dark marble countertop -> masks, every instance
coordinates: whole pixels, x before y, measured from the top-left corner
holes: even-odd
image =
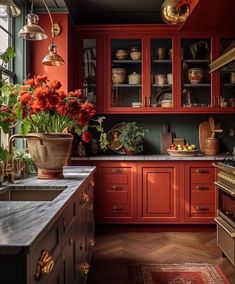
[[[96,156],[76,157],[72,157],[71,160],[74,161],[126,161],[219,161],[224,159],[234,157],[230,154],[222,154],[215,156],[206,156],[202,154],[198,154],[195,156],[178,156],[162,155],[158,154],[160,155],[104,155]]]
[[[58,186],[60,187],[67,186],[56,198],[51,201],[0,201],[0,246],[1,252],[9,253],[11,248],[26,247],[30,246],[37,237],[43,230],[55,217],[59,215],[62,209],[67,203],[75,192],[81,186],[91,173],[95,171],[95,167],[77,167],[79,166],[73,167],[64,167],[64,179],[50,180],[40,180],[35,177],[23,180],[17,180],[15,184],[7,184],[0,188],[0,190],[4,190],[4,187],[13,185],[16,186]]]

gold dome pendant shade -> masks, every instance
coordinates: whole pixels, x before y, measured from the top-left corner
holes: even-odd
[[[47,38],[47,36],[45,32],[42,27],[38,25],[39,18],[38,15],[35,14],[31,12],[26,17],[26,25],[22,27],[18,33],[18,37],[19,37],[26,40],[43,40]]]
[[[20,15],[21,13],[21,11],[19,7],[15,4],[13,0],[0,0],[0,17],[8,17],[10,16],[15,17]]]
[[[181,23],[185,22],[188,17],[190,12],[190,8],[189,3],[188,5],[189,0],[165,0],[162,5],[161,10],[162,19],[163,19],[165,23],[172,25],[180,24]]]
[[[56,45],[52,43],[49,47],[48,50],[49,50],[49,54],[48,54],[43,58],[42,63],[43,64],[47,66],[57,66],[64,65],[64,60],[61,56],[57,54],[57,49]]]

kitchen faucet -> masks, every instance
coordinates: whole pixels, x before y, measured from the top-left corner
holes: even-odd
[[[9,149],[10,159],[7,165],[6,169],[6,173],[8,178],[8,182],[10,183],[14,183],[14,177],[15,175],[13,161],[13,143],[16,138],[32,138],[37,139],[39,140],[41,145],[43,144],[43,143],[42,139],[35,135],[26,135],[28,136],[17,134],[13,134],[9,139]]]

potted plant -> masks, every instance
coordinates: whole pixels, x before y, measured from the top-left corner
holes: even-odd
[[[142,127],[138,126],[136,122],[124,122],[121,128],[121,135],[120,133],[119,139],[124,148],[126,154],[134,154],[141,153],[143,150],[143,141],[145,134],[145,132],[148,130],[144,130]]]

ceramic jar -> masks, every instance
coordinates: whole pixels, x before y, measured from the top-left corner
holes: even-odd
[[[216,138],[209,138],[205,139],[205,155],[212,156],[218,155],[219,151],[219,140]]]
[[[121,84],[125,82],[126,78],[126,70],[123,68],[113,68],[112,71],[112,83],[117,84]]]
[[[131,84],[140,84],[141,80],[141,75],[135,72],[134,72],[128,76],[128,83]]]
[[[128,52],[127,51],[122,49],[118,49],[115,54],[116,58],[119,60],[125,60],[128,56]]]
[[[154,83],[160,86],[164,86],[162,85],[166,84],[167,80],[167,75],[165,74],[155,74],[154,77]]]
[[[202,82],[203,81],[204,73],[202,68],[191,68],[190,70],[189,68],[188,74],[188,78],[191,84],[198,84]]]
[[[141,58],[141,51],[138,51],[140,50],[136,47],[132,47],[134,48],[131,48],[130,55],[131,59],[134,60],[140,60]]]

